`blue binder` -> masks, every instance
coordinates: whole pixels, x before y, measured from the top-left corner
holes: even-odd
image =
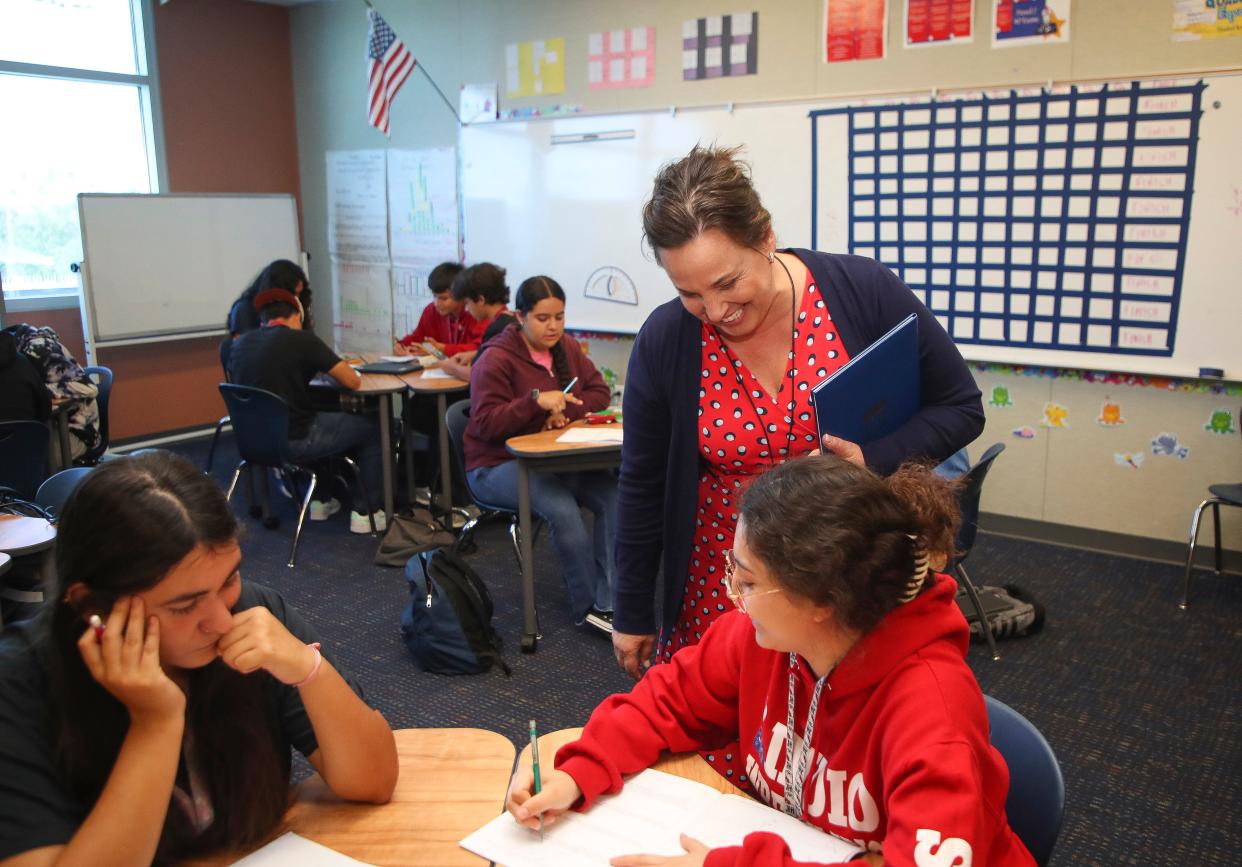
[[[821,444],[823,435],[828,434],[862,445],[889,435],[911,418],[921,407],[921,388],[916,314],[911,314],[896,326],[814,387],[812,392]]]

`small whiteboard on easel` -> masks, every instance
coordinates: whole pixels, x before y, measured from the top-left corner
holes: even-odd
[[[82,271],[84,325],[89,352],[110,346],[223,334],[230,305],[268,263],[281,258],[303,263],[295,201],[292,195],[140,194],[80,194],[78,198],[84,260]]]

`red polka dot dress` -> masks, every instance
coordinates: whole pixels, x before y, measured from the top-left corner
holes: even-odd
[[[678,649],[698,643],[711,622],[733,608],[723,584],[724,552],[732,547],[741,496],[750,480],[788,457],[805,455],[817,447],[817,432],[810,388],[848,361],[822,296],[808,272],[786,369],[778,394],[772,397],[746,367],[720,340],[713,326],[702,325],[702,363],[698,413],[698,437],[703,471],[699,483],[695,534],[682,606],[672,632],[662,637],[659,660],[666,663]],[[739,785],[746,785],[743,773],[731,765],[740,752],[726,749],[704,756],[720,773]]]

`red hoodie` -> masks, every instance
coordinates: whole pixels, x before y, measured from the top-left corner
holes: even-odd
[[[497,465],[513,459],[504,444],[509,437],[541,431],[549,414],[532,397],[532,390],[557,390],[561,388],[555,376],[532,358],[520,328],[509,328],[489,340],[487,351],[479,355],[472,367],[470,378],[471,412],[464,439],[466,470]],[[572,421],[604,408],[610,403],[610,392],[601,375],[573,338],[563,334],[559,342],[564,347],[571,377],[579,378],[570,391],[583,403],[566,405],[565,416]]]
[[[451,356],[463,351],[477,350],[482,340],[482,334],[489,322],[478,322],[463,308],[453,317],[445,317],[436,310],[434,303],[429,303],[423,310],[419,322],[414,331],[399,340],[400,344],[410,348],[431,338],[444,344],[443,353]]]
[[[965,661],[969,630],[954,601],[955,583],[939,574],[933,587],[891,613],[854,646],[829,677],[820,700],[805,784],[805,821],[883,855],[893,867],[1033,867],[1034,860],[1006,822],[1005,805],[1010,775],[1002,757],[990,746],[983,695]],[[623,776],[652,766],[663,749],[679,752],[718,748],[735,740],[741,741],[751,794],[779,809],[782,804],[790,656],[758,647],[748,616],[735,610],[711,624],[699,645],[679,651],[669,664],[653,667],[628,695],[612,695],[594,711],[580,740],[560,749],[555,764],[573,777],[584,793],[583,810],[599,795],[620,790]],[[705,865],[795,865],[785,843],[773,834],[753,832],[739,846],[712,850]],[[795,728],[799,747],[816,678],[800,657],[794,668],[796,688]]]

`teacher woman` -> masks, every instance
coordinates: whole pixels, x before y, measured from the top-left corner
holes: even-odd
[[[732,545],[741,493],[749,480],[773,466],[818,448],[811,388],[911,313],[917,314],[921,367],[922,409],[890,437],[860,444],[825,436],[824,449],[885,474],[911,458],[940,462],[975,439],[985,425],[979,390],[950,337],[904,283],[880,263],[864,258],[777,247],[772,222],[735,150],[695,147],[686,157],[661,169],[643,213],[644,236],[679,296],[653,311],[640,331],[629,363],[624,395],[626,434],[620,470],[613,648],[620,666],[638,679],[656,652],[656,576],[664,570],[659,659],[666,662],[679,648],[698,643],[710,623],[730,609],[720,565]]]

